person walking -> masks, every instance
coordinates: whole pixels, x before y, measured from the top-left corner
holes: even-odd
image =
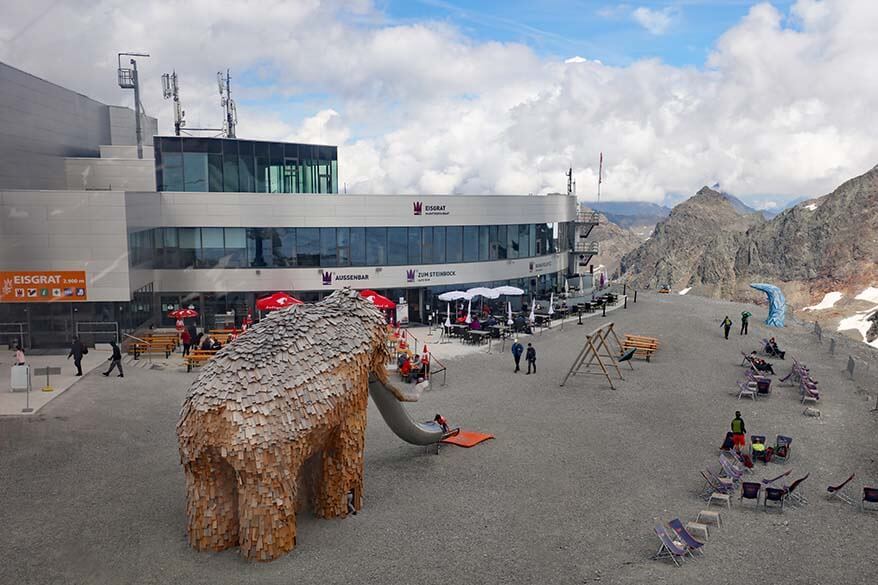
[[[520,360],[524,349],[522,345],[516,337],[511,348],[515,364],[515,368],[514,372],[516,373],[520,371]]]
[[[121,352],[115,341],[111,341],[110,343],[112,351],[111,357],[107,360],[111,362],[109,369],[102,374],[107,378],[114,368],[118,368],[119,372],[118,377],[124,377],[124,374],[121,363],[122,357]]]
[[[78,337],[74,337],[67,359],[74,358],[74,364],[77,370],[76,376],[82,376],[81,362],[84,355],[88,353],[88,351],[84,344],[80,341]]]
[[[188,329],[184,329],[181,333],[181,342],[183,346],[183,351],[182,355],[185,356],[189,355],[190,349],[192,342],[192,338],[190,333]]]
[[[749,318],[753,315],[746,310],[741,313],[741,328],[740,335],[748,335],[748,326]]]
[[[733,323],[727,315],[724,319],[721,324],[724,329],[724,336],[726,340],[728,339],[730,330]]]
[[[741,417],[741,411],[735,411],[735,417],[731,422],[732,442],[736,451],[740,452],[746,443],[746,429],[744,421]]]
[[[528,365],[528,369],[527,374],[531,374],[531,369],[533,369],[533,373],[536,373],[536,351],[532,344],[528,343],[526,355],[526,360]]]

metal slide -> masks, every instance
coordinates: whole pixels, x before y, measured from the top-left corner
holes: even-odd
[[[399,438],[411,444],[424,446],[437,443],[444,438],[457,434],[460,429],[453,429],[445,433],[439,424],[433,421],[418,423],[413,421],[394,392],[381,382],[373,377],[370,377],[369,386],[369,392],[385,422]]]

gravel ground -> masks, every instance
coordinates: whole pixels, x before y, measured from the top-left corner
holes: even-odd
[[[303,512],[299,519],[299,548],[274,563],[254,564],[241,559],[234,550],[216,554],[194,552],[185,540],[185,493],[174,431],[179,408],[192,374],[131,368],[123,381],[92,373],[33,417],[0,419],[0,583],[154,583],[159,584],[336,583],[745,583],[850,584],[874,582],[877,569],[878,515],[824,499],[825,487],[857,472],[853,493],[878,482],[875,451],[877,416],[869,413],[875,390],[846,380],[840,359],[831,360],[808,334],[792,326],[777,335],[781,346],[810,365],[822,388],[821,419],[805,418],[794,388],[778,386],[768,400],[736,401],[735,380],[742,375],[739,351],[755,349],[766,332],[760,321],[764,309],[756,307],[749,337],[722,340],[719,322],[727,312],[735,321],[743,306],[680,295],[641,296],[637,304],[611,315],[620,331],[660,336],[662,347],[652,363],[637,361],[614,392],[597,376],[576,377],[563,388],[557,386],[595,320],[583,326],[568,325],[532,339],[540,354],[537,375],[512,374],[511,355],[468,355],[451,359],[447,386],[429,391],[409,409],[424,420],[441,411],[455,424],[495,434],[497,438],[473,449],[443,448],[439,456],[397,440],[370,403],[364,508],[358,516],[340,520],[318,520]],[[795,477],[811,472],[804,486],[811,505],[781,514],[745,509],[737,504],[723,514],[725,528],[713,531],[705,556],[679,567],[649,559],[657,546],[653,524],[678,516],[690,520],[702,507],[700,469],[716,462],[719,444],[736,409],[741,409],[751,433],[794,436],[790,466]],[[758,464],[754,478],[777,476],[782,466]]]

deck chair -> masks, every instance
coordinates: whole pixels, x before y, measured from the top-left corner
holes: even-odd
[[[738,398],[739,400],[743,397],[749,397],[756,401],[758,392],[758,387],[756,382],[744,381],[738,381],[737,384],[739,388]]]
[[[655,532],[659,539],[661,544],[654,556],[653,559],[670,558],[678,568],[680,564],[677,559],[681,559],[688,555],[693,556],[684,543],[678,543],[668,535],[664,527],[656,526]]]
[[[827,491],[830,498],[837,498],[846,503],[852,505],[854,503],[851,497],[845,492],[845,488],[854,478],[856,474],[852,474],[843,482],[835,486],[828,486]]]
[[[777,435],[773,455],[773,461],[781,463],[786,463],[790,457],[791,453],[791,447],[792,439],[793,438],[781,435]]]
[[[797,506],[795,505],[803,506],[807,504],[808,502],[800,485],[806,480],[807,480],[810,474],[806,474],[805,476],[794,481],[793,483],[786,487],[788,501],[792,505]]]
[[[743,482],[741,485],[741,491],[739,499],[742,504],[744,499],[746,499],[755,501],[756,506],[758,507],[760,494],[762,489],[761,483],[751,482]]]
[[[709,500],[714,493],[731,494],[735,489],[733,485],[724,484],[718,481],[707,472],[702,471],[701,474],[705,481],[705,484],[702,493],[702,498]]]
[[[697,551],[702,555],[704,554],[703,550],[704,544],[693,537],[693,536],[685,527],[679,518],[675,518],[669,522],[669,526],[692,551]]]
[[[735,483],[739,482],[743,476],[743,472],[738,469],[726,458],[721,456],[720,459],[720,463],[724,474]]]
[[[862,511],[878,511],[878,508],[871,507],[871,505],[878,505],[878,487],[872,487],[864,486],[863,491],[863,498],[861,504]]]
[[[790,475],[793,470],[787,470],[787,471],[772,479],[767,479],[763,478],[761,481],[764,486],[770,486],[776,482]]]
[[[773,502],[779,505],[781,512],[783,512],[784,503],[788,492],[785,489],[769,487],[765,487],[765,495],[763,501],[764,509],[767,511],[769,507],[768,503]],[[771,507],[777,507],[773,503]]]
[[[731,450],[726,453],[732,457],[730,458],[735,464],[737,468],[745,473],[753,473],[752,469],[752,459],[745,455],[735,450]]]

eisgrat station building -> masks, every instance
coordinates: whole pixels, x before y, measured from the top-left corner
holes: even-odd
[[[75,334],[108,326],[122,332],[149,326],[172,326],[167,311],[183,306],[197,308],[204,328],[243,320],[260,296],[284,290],[305,301],[314,301],[340,287],[368,288],[408,304],[410,321],[427,322],[431,313],[445,307],[436,297],[447,290],[510,284],[539,297],[559,288],[565,277],[587,270],[592,251],[578,243],[576,198],[568,195],[432,195],[422,194],[364,195],[339,193],[337,147],[240,139],[158,136],[156,119],[143,116],[143,159],[137,158],[132,109],[109,106],[0,62],[0,335],[4,342],[20,336],[29,347],[65,346]]]

